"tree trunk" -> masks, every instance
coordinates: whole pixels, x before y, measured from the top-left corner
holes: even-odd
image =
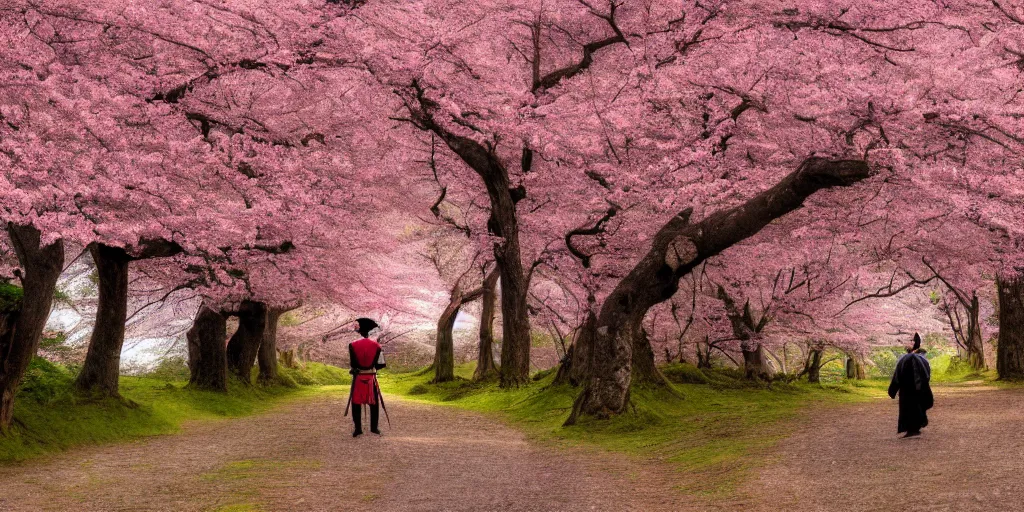
[[[474,139],[453,133],[435,121],[433,115],[438,106],[436,102],[428,98],[419,84],[414,81],[412,86],[416,93],[415,104],[407,103],[412,118],[419,128],[433,132],[472,169],[481,177],[488,194],[491,212],[487,224],[489,232],[497,239],[493,245],[495,260],[500,273],[501,287],[502,337],[500,383],[501,387],[517,387],[529,382],[531,340],[527,306],[528,278],[522,265],[516,203],[525,197],[526,191],[522,186],[512,189],[507,168],[493,147],[484,145]]]
[[[4,304],[5,308],[0,314],[0,349],[5,349],[4,354],[7,354],[6,349],[13,346],[15,331],[15,325],[19,317],[21,305],[21,300],[13,303]],[[3,417],[7,422],[0,424],[0,437],[4,434],[10,423],[13,404],[13,399],[17,392],[17,384],[12,389],[9,400],[4,388],[4,412],[6,413]],[[8,360],[6,358],[1,362],[5,367]]]
[[[602,417],[623,412],[628,402],[630,385],[632,381],[633,349],[640,322],[650,307],[672,297],[677,290],[678,280],[708,258],[755,234],[773,220],[801,206],[806,197],[820,189],[851,185],[868,177],[871,171],[864,161],[830,160],[814,157],[804,161],[799,168],[773,187],[759,194],[738,207],[713,214],[696,224],[689,224],[691,208],[675,216],[654,236],[650,250],[612,291],[602,305],[598,318],[590,376],[575,403],[567,424],[573,424],[579,416]]]
[[[578,386],[584,383],[585,378],[589,375],[593,340],[596,335],[596,315],[591,311],[587,316],[574,341],[567,352],[554,380],[554,384],[569,384],[573,386]]]
[[[63,269],[64,259],[63,241],[59,240],[41,247],[41,233],[32,226],[21,226],[8,223],[8,232],[11,244],[16,252],[23,273],[21,277],[23,294],[20,311],[13,320],[13,334],[0,337],[0,432],[8,430],[13,418],[13,405],[18,386],[38,348],[39,341],[51,308],[57,281]]]
[[[499,372],[501,388],[517,387],[529,382],[531,340],[527,304],[528,282],[521,261],[517,223],[515,222],[514,205],[510,205],[510,213],[505,213],[505,226],[494,235],[504,237],[504,242],[495,243],[494,248],[496,261],[499,267],[501,283],[502,336],[501,361]]]
[[[239,321],[238,328],[227,344],[226,352],[228,369],[246,384],[251,384],[251,372],[257,358],[267,325],[267,309],[265,303],[246,300],[242,302],[237,313]]]
[[[806,372],[808,376],[808,382],[813,383],[820,383],[820,374],[822,351],[817,349],[811,349],[810,352],[806,368]]]
[[[457,283],[451,292],[449,304],[442,313],[438,321],[436,337],[435,354],[433,366],[435,373],[434,383],[454,381],[454,351],[453,330],[454,324],[462,305],[482,296],[484,292],[483,287],[478,288],[464,295]]]
[[[705,335],[703,346],[703,351],[700,342],[696,345],[695,349],[697,361],[697,367],[701,369],[712,369],[711,360],[711,348],[709,336]]]
[[[295,348],[292,349],[279,351],[280,358],[281,362],[285,367],[293,369],[297,367],[295,355]]]
[[[435,355],[433,365],[435,375],[432,383],[448,382],[454,380],[454,360],[453,327],[462,303],[461,292],[456,288],[451,295],[449,304],[442,313],[437,324]]]
[[[848,353],[846,363],[846,371],[848,379],[861,380],[865,379],[865,368],[861,356],[856,353]]]
[[[259,380],[262,385],[270,385],[276,382],[278,378],[277,355],[277,348],[276,343],[279,317],[286,311],[281,309],[271,308],[267,311],[266,326],[258,352]]]
[[[576,366],[576,352],[579,341],[578,337],[568,348],[564,356],[560,361],[553,383],[555,385],[569,384],[576,387],[579,383],[573,383],[570,378],[571,370]]]
[[[495,317],[497,283],[500,276],[496,268],[485,278],[482,290],[482,303],[479,333],[479,346],[477,364],[473,378],[478,381],[486,379],[492,375],[499,374],[494,362],[493,349],[493,324]]]
[[[127,315],[129,264],[132,259],[124,249],[93,243],[88,247],[97,267],[99,279],[99,293],[96,319],[85,360],[81,370],[76,380],[76,387],[83,391],[90,391],[113,397],[119,397],[118,387],[120,360],[124,339]]]
[[[745,377],[751,379],[771,380],[773,376],[771,369],[767,360],[764,347],[755,339],[767,324],[767,317],[763,315],[760,321],[755,323],[748,300],[741,312],[724,288],[721,284],[718,288],[718,298],[723,301],[734,336],[741,342],[741,351],[743,356]]]
[[[192,327],[185,336],[188,342],[190,377],[189,386],[200,389],[227,392],[226,333],[226,316],[204,305],[200,307]]]
[[[1007,380],[1024,380],[1024,275],[1018,274],[997,279],[999,310],[999,327],[996,364],[999,378]]]
[[[767,359],[763,345],[757,344],[754,348],[743,347],[742,350],[745,377],[749,379],[771,380],[773,376],[770,365]]]
[[[859,355],[850,353],[852,354],[847,354],[846,365],[846,373],[847,379],[851,379],[862,380],[866,378],[866,371],[862,360]]]
[[[633,350],[632,379],[634,385],[639,384],[667,385],[668,381],[657,367],[655,360],[655,355],[647,332],[643,327],[639,327],[639,333],[633,339],[634,343]]]
[[[8,354],[13,354],[7,350],[14,346],[15,338],[15,325],[19,317],[20,302],[13,304],[9,304],[10,309],[0,313],[0,348],[6,356],[0,363],[1,367],[6,374],[0,376],[0,382],[3,400],[2,407],[0,411],[0,438],[5,435],[13,417],[13,404],[20,378],[26,369],[22,369],[18,381],[7,378],[6,372],[12,370],[8,367],[13,362]]]
[[[970,367],[976,370],[984,370],[986,367],[984,352],[984,346],[980,322],[980,307],[979,300],[975,291],[972,295],[970,306],[967,310],[968,322],[968,331],[966,335],[967,344],[966,342],[967,359]]]

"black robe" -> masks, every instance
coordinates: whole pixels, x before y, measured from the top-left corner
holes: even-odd
[[[902,356],[898,361],[888,391],[889,397],[894,398],[899,394],[899,406],[898,433],[918,431],[929,423],[925,412],[933,406],[933,396],[930,386],[930,366],[927,360],[923,355],[915,353],[909,353]]]

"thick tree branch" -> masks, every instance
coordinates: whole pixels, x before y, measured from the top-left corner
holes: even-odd
[[[619,27],[615,18],[616,11],[619,5],[613,0],[609,0],[609,14],[602,14],[585,1],[580,0],[580,3],[587,7],[591,13],[607,22],[614,35],[584,44],[582,48],[582,55],[579,61],[555,70],[540,77],[539,64],[540,53],[539,46],[539,34],[537,28],[533,33],[535,47],[533,67],[534,71],[534,79],[532,91],[536,92],[554,87],[560,84],[562,80],[570,78],[584,71],[592,65],[594,53],[604,48],[620,43],[628,45],[628,42]]]
[[[574,256],[579,259],[584,268],[590,268],[590,260],[593,255],[584,253],[573,244],[573,237],[578,236],[593,236],[598,235],[604,232],[604,225],[614,217],[619,210],[613,206],[591,227],[584,227],[576,228],[568,232],[564,238],[566,246],[570,253]]]

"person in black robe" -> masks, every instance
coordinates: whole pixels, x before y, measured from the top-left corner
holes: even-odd
[[[907,349],[907,354],[901,356],[897,363],[888,391],[889,397],[894,398],[899,395],[898,433],[906,433],[904,437],[911,437],[920,436],[922,428],[928,425],[927,410],[933,406],[933,396],[930,386],[930,366],[924,355],[925,351],[920,347],[921,341],[919,334],[915,333],[913,346]]]

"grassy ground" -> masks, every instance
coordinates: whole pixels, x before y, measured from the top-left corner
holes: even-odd
[[[187,389],[187,374],[180,371],[159,372],[143,377],[122,376],[120,390],[125,400],[85,398],[72,390],[73,371],[38,358],[32,362],[15,403],[14,425],[8,436],[0,436],[0,463],[16,462],[78,446],[134,439],[146,436],[174,433],[187,421],[237,417],[261,412],[286,399],[308,397],[330,392],[341,393],[331,386],[347,383],[349,376],[344,370],[314,363],[301,370],[281,368],[282,385],[268,387],[244,385],[237,381],[231,382],[228,394]]]
[[[763,463],[769,447],[786,434],[788,422],[795,420],[803,408],[813,405],[823,407],[883,397],[887,383],[877,380],[830,385],[774,384],[770,388],[744,382],[737,374],[725,371],[703,372],[691,366],[674,365],[665,369],[682,399],[663,389],[637,389],[632,394],[633,409],[626,414],[604,421],[585,421],[571,427],[563,427],[577,390],[566,386],[552,386],[553,374],[544,375],[527,387],[515,390],[499,390],[494,382],[478,383],[463,380],[437,385],[428,384],[432,374],[414,373],[392,374],[381,377],[383,390],[416,400],[459,407],[497,415],[524,428],[537,439],[620,452],[661,461],[678,471],[681,490],[689,493],[713,496],[731,493],[750,470]],[[464,380],[472,377],[472,364],[458,367],[456,374]]]
[[[932,369],[932,385],[957,385],[982,381],[987,385],[999,387],[1019,387],[1021,383],[1009,381],[1000,381],[995,369],[980,371],[971,369],[967,364],[960,359],[950,354],[942,354],[934,357],[929,361]]]

